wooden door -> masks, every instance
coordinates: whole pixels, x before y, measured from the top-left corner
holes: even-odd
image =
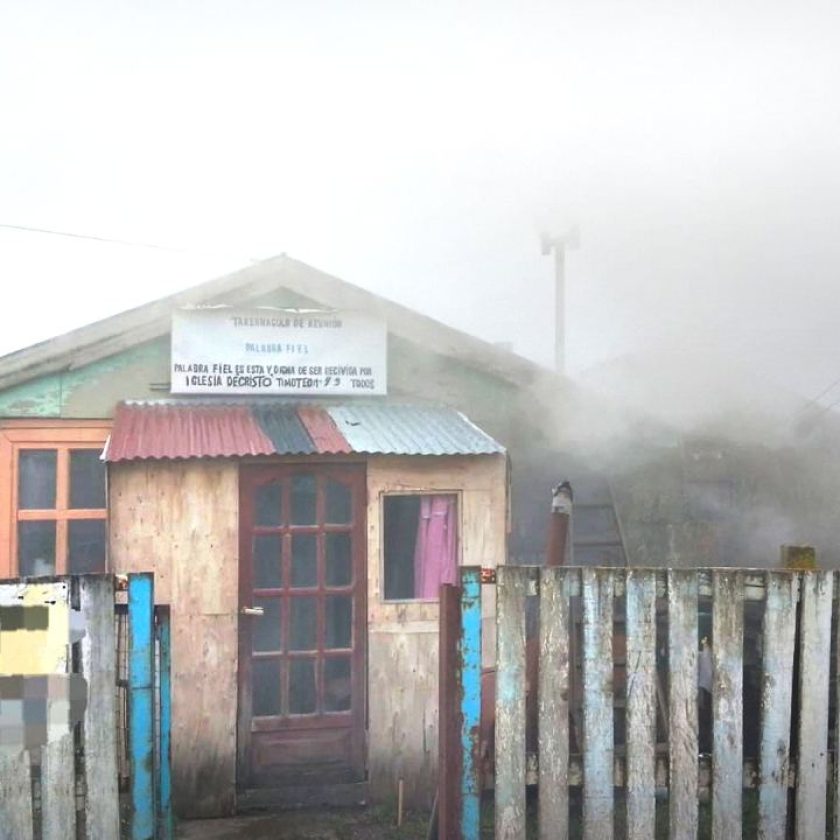
[[[277,785],[357,781],[364,778],[365,741],[366,623],[365,473],[363,465],[279,465],[243,467],[240,482],[240,552],[239,787],[269,787]]]

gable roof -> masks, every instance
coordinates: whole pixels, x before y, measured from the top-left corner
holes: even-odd
[[[172,310],[187,306],[228,303],[247,305],[278,289],[286,289],[318,305],[336,309],[361,310],[376,314],[386,321],[389,333],[416,344],[431,348],[437,353],[519,385],[526,384],[547,372],[539,365],[394,302],[282,254],[253,264],[245,268],[9,354],[0,358],[0,391],[40,376],[82,367],[136,345],[162,337],[170,332]]]

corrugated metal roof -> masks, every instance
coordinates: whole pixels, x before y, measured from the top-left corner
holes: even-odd
[[[358,403],[327,406],[261,402],[224,404],[170,401],[123,404],[117,408],[114,425],[104,458],[111,462],[139,459],[323,454],[473,455],[503,453],[504,448],[460,413],[450,408],[387,403]]]
[[[359,452],[385,454],[444,455],[453,454],[490,454],[504,451],[503,447],[472,423],[462,414],[450,408],[421,406],[367,403],[369,404],[348,404],[327,408],[328,412],[354,451]]]
[[[276,450],[271,438],[264,432],[250,408],[245,406],[208,406],[187,407],[165,404],[148,403],[144,404],[120,404],[115,412],[114,425],[103,457],[109,462],[145,458],[159,459],[164,458],[221,457],[274,454]]]

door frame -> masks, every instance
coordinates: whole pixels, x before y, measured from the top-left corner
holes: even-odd
[[[354,551],[362,555],[358,562],[359,580],[354,593],[354,660],[359,667],[353,666],[354,694],[357,689],[360,700],[352,710],[352,768],[359,782],[365,779],[367,772],[368,656],[368,550],[367,517],[368,510],[367,463],[364,459],[335,460],[323,458],[305,459],[247,460],[240,463],[237,525],[239,532],[237,619],[237,732],[236,788],[239,793],[255,789],[252,777],[250,758],[251,738],[250,649],[250,632],[243,632],[242,622],[254,620],[241,612],[252,596],[251,573],[242,559],[250,555],[248,541],[249,529],[243,527],[244,509],[247,493],[258,483],[249,477],[263,473],[302,470],[327,475],[332,469],[358,473],[359,490],[354,501],[353,529],[360,536]],[[273,788],[281,791],[285,785],[278,782]],[[260,790],[268,792],[272,787],[261,786]]]

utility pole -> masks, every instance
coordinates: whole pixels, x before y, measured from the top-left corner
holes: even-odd
[[[566,321],[565,316],[565,251],[579,247],[579,232],[574,226],[561,235],[552,236],[545,233],[541,234],[541,249],[544,256],[554,253],[555,282],[555,369],[558,374],[565,374]]]

